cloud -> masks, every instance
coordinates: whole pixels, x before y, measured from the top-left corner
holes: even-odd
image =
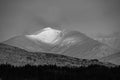
[[[0,38],[1,36],[3,40],[11,36],[19,34],[25,32],[25,33],[32,32],[33,32],[44,27],[52,26],[57,27],[59,27],[59,25],[62,25],[62,27],[70,29],[74,29],[82,32],[88,34],[93,34],[97,32],[105,33],[109,33],[113,32],[118,31],[120,30],[120,7],[119,5],[120,1],[118,0],[108,0],[110,1],[104,0],[25,0],[3,0],[0,3],[0,18]]]

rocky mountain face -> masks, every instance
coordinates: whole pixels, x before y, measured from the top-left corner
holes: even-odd
[[[118,52],[118,51],[112,48],[105,44],[98,42],[100,41],[94,40],[90,38],[84,34],[80,32],[76,31],[63,31],[65,32],[61,32],[56,36],[60,36],[56,39],[59,39],[54,43],[46,43],[45,41],[41,41],[40,39],[41,37],[39,35],[41,34],[39,33],[36,34],[40,34],[38,35],[33,35],[36,37],[29,37],[32,35],[25,36],[27,35],[22,35],[14,37],[8,40],[3,42],[5,44],[11,45],[19,48],[24,49],[28,51],[35,52],[43,52],[59,54],[65,55],[78,58],[87,59],[97,59],[108,56],[117,52]],[[50,35],[54,35],[54,29],[51,28],[52,31],[53,29],[53,31],[49,36],[48,33],[46,38],[44,34],[45,39],[48,39],[48,41],[50,37],[54,37]],[[51,41],[55,39],[57,38],[55,37],[51,39]]]

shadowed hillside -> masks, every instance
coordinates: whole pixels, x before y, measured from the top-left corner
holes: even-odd
[[[80,59],[76,58],[62,55],[58,54],[47,53],[37,52],[29,52],[25,50],[15,47],[4,44],[1,43],[0,46],[0,63],[3,64],[10,64],[16,66],[23,66],[27,64],[34,65],[52,65],[63,66],[74,67],[87,66],[96,64],[108,66],[114,66],[113,64],[107,63],[103,63],[93,59],[94,60]]]
[[[116,79],[115,80],[119,79],[120,70],[119,67],[113,64],[109,63],[106,62],[106,63],[101,62],[96,59],[90,60],[84,59],[80,59],[72,57],[62,55],[58,54],[47,53],[39,52],[29,52],[25,50],[15,47],[1,43],[0,44],[0,79],[3,80],[79,80],[97,80],[99,79],[112,80]]]

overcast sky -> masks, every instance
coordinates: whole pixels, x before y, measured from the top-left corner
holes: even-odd
[[[0,41],[3,41],[8,39],[9,38],[20,34],[29,33],[36,31],[42,28],[41,26],[51,26],[49,27],[60,25],[64,28],[66,28],[72,30],[72,29],[80,31],[87,34],[88,36],[94,35],[97,33],[103,33],[108,34],[119,31],[120,30],[119,25],[120,27],[120,0],[0,0]]]

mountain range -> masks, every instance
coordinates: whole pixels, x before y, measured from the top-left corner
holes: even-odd
[[[96,40],[105,44],[106,44],[115,49],[120,50],[120,33],[118,32],[114,32],[116,33],[108,34],[95,34],[97,35],[93,38]]]
[[[53,43],[46,43],[46,42],[41,40],[40,38],[42,38],[39,36],[43,36],[41,34],[41,32],[44,32],[44,30],[42,30],[38,31],[34,36],[34,34],[28,35],[24,35],[16,36],[7,40],[2,43],[10,45],[23,49],[24,49],[28,51],[35,52],[44,52],[51,53],[60,54],[73,57],[84,59],[100,59],[100,58],[108,56],[115,53],[119,52],[119,50],[114,49],[110,47],[106,44],[105,44],[93,39],[78,31],[61,31],[56,33],[56,30],[51,28],[50,27],[48,31],[45,32],[49,32],[49,34],[46,33],[48,37],[47,39],[47,37],[43,38],[49,40],[51,37],[51,42],[52,40],[53,39],[57,37],[58,41],[57,42],[52,44]],[[50,35],[54,35],[52,34],[56,34],[56,37],[52,38],[53,36]],[[51,29],[51,34],[50,32]]]

